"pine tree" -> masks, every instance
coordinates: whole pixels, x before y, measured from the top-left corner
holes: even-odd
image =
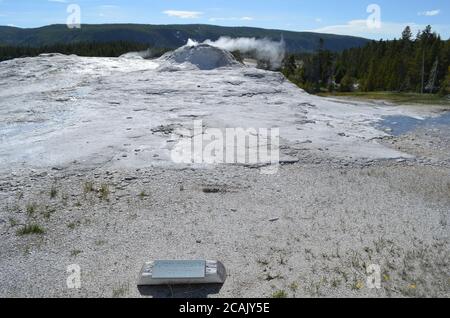
[[[410,27],[408,26],[406,26],[406,27],[402,33],[402,40],[405,41],[411,41],[412,37],[412,32]]]

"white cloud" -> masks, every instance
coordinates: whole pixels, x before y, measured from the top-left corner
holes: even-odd
[[[440,9],[436,9],[438,10],[434,10],[419,12],[418,15],[421,16],[435,16],[440,14]]]
[[[193,11],[185,11],[171,10],[167,10],[162,12],[170,17],[175,17],[185,19],[194,19],[199,18],[202,14],[203,16],[203,12]]]

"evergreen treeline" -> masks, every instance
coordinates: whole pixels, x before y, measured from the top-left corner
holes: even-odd
[[[363,47],[349,49],[339,53],[333,53],[324,49],[324,44],[321,39],[317,53],[304,55],[289,55],[285,60],[282,72],[292,81],[309,92],[330,91],[338,90],[344,92],[349,92],[354,90],[365,91],[387,91],[429,93],[439,92],[443,95],[449,94],[450,60],[450,40],[443,41],[429,26],[413,37],[410,27],[406,27],[400,39],[389,41],[372,41]]]
[[[150,49],[148,44],[119,41],[117,42],[102,43],[96,42],[86,42],[70,44],[63,44],[39,47],[7,46],[0,46],[0,61],[16,58],[37,56],[43,53],[50,53],[73,54],[81,56],[102,57],[117,57],[128,52],[139,51],[144,51]],[[166,49],[153,49],[152,47],[151,52],[153,56],[159,56],[166,52]]]

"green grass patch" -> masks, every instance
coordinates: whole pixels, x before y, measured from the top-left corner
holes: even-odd
[[[94,191],[94,186],[93,182],[89,181],[86,181],[83,186],[83,190],[84,194],[88,194]]]
[[[21,236],[28,235],[38,235],[45,234],[45,230],[40,226],[37,224],[29,224],[31,225],[27,225],[17,231],[17,235]]]
[[[272,294],[272,298],[276,298],[278,299],[282,298],[286,298],[288,297],[287,293],[283,290],[278,290],[280,291],[277,291]]]
[[[10,226],[13,227],[17,226],[19,224],[17,220],[14,218],[10,217],[9,220]]]
[[[139,193],[139,197],[142,201],[143,200],[148,197],[150,196],[143,190]]]
[[[124,297],[128,294],[129,290],[129,285],[127,284],[125,284],[117,288],[113,289],[113,292],[112,297],[115,298],[120,298]]]
[[[53,199],[57,197],[58,191],[56,187],[54,186],[53,185],[50,191],[50,198]]]
[[[75,257],[82,253],[82,251],[80,250],[72,250],[70,253],[71,256],[74,257]]]
[[[109,196],[110,192],[109,187],[107,184],[102,184],[99,190],[100,198],[103,200],[107,200]]]
[[[76,222],[71,222],[73,223],[70,223],[66,226],[70,229],[73,230],[77,227],[78,223]]]
[[[37,204],[35,203],[28,203],[26,207],[26,211],[29,216],[32,216],[37,210]]]
[[[317,95],[324,97],[343,97],[366,100],[383,100],[391,102],[397,104],[416,104],[433,105],[437,105],[450,106],[450,101],[448,98],[442,97],[436,94],[428,94],[408,93],[386,92],[330,92],[320,93]]]

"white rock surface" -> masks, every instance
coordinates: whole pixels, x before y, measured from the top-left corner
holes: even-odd
[[[369,105],[362,103],[337,101],[310,95],[289,82],[279,73],[248,68],[235,61],[229,52],[203,45],[184,47],[157,60],[149,60],[118,58],[93,58],[52,54],[31,58],[17,59],[0,63],[0,166],[7,168],[22,164],[39,167],[72,165],[74,161],[88,165],[105,165],[134,167],[171,164],[170,151],[177,142],[171,134],[158,133],[158,127],[192,128],[193,120],[202,120],[206,127],[280,128],[282,149],[303,149],[320,152],[336,158],[395,158],[408,156],[376,143],[376,138],[387,134],[372,126],[381,116],[395,114],[416,115],[405,108]]]

